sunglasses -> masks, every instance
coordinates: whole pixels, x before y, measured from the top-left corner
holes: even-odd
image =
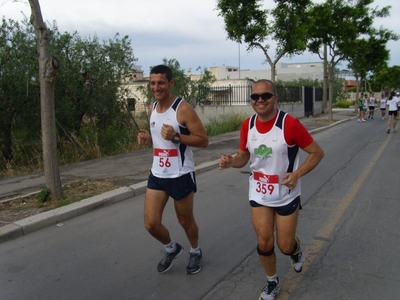
[[[258,101],[261,96],[262,101],[263,100],[266,101],[270,99],[274,96],[275,96],[275,94],[268,92],[260,94],[251,94],[250,97],[253,101]]]

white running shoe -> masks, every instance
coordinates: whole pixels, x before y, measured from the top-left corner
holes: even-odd
[[[300,249],[297,255],[290,255],[293,269],[297,272],[301,272],[302,270],[302,266],[305,260],[305,256],[301,249]]]
[[[276,294],[277,296],[280,291],[279,282],[279,280],[277,277],[277,282],[273,281],[268,281],[268,283],[262,290],[259,300],[275,300]]]
[[[297,272],[301,272],[302,270],[302,266],[305,260],[305,256],[303,252],[302,251],[300,241],[296,235],[297,249],[297,254],[293,255],[290,255],[292,265],[293,269]]]

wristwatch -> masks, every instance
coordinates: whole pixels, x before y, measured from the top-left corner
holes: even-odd
[[[177,144],[181,143],[180,142],[180,134],[178,133],[177,132],[172,140],[172,143]]]

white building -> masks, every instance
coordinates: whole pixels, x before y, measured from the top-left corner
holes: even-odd
[[[251,84],[260,79],[270,79],[271,73],[271,69],[259,70],[241,70],[237,67],[231,66],[221,66],[217,67],[210,67],[209,70],[215,77],[218,80],[212,84],[212,93],[216,99],[221,102],[221,106],[228,105],[248,106],[249,101],[244,102],[243,99],[249,100],[250,90]],[[308,63],[278,63],[276,67],[276,72],[277,80],[289,81],[304,78],[302,79],[323,80],[323,62],[310,62]],[[130,89],[130,95],[128,99],[128,104],[132,109],[131,113],[135,114],[144,112],[146,109],[145,102],[147,101],[139,89],[147,86],[149,78],[143,77],[143,72],[138,66],[125,82],[125,88]],[[198,80],[202,74],[189,74],[192,80]],[[199,106],[205,106],[200,104]]]
[[[285,63],[281,62],[276,64],[276,80],[289,81],[298,79],[303,78],[303,79],[322,80],[323,78],[323,62],[321,61],[319,62],[297,63]],[[257,70],[242,70],[235,66],[227,66],[223,65],[223,66],[210,67],[209,69],[211,73],[215,76],[217,80],[248,79],[256,80],[263,79],[271,79],[271,69]]]

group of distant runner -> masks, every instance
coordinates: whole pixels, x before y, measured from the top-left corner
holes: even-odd
[[[388,110],[388,118],[387,133],[390,133],[391,128],[395,131],[397,123],[398,117],[398,112],[400,108],[400,92],[396,92],[392,91],[391,93],[386,92],[382,94],[381,100],[379,102],[382,120],[384,120],[386,115],[386,111]],[[358,114],[358,122],[366,122],[367,120],[365,116],[368,110],[368,119],[374,119],[374,114],[376,106],[378,102],[372,91],[369,97],[367,93],[361,93],[357,99],[355,104],[358,105],[359,116]]]

